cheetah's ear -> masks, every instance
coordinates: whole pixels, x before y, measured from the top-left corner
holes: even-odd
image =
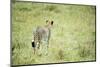
[[[55,22],[51,21],[51,25],[53,25],[53,23]]]

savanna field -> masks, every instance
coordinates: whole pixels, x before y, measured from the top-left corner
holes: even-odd
[[[96,54],[96,32],[95,28],[96,18],[95,20],[96,14],[95,16],[96,11],[95,6],[87,5],[81,5],[57,4],[43,3],[25,2],[12,2],[12,46],[12,65],[19,65],[36,64],[55,63],[66,62],[70,62],[89,61],[95,61],[96,56],[95,52]],[[33,32],[36,28],[37,26],[41,26],[45,25],[46,20],[53,20],[54,22],[54,24],[51,31],[52,32],[51,36],[48,50],[48,54],[46,55],[43,53],[47,50],[43,49],[39,50],[37,53],[37,54],[34,55],[31,43]],[[44,45],[40,46],[43,47],[43,46]],[[41,53],[41,55],[38,54]]]

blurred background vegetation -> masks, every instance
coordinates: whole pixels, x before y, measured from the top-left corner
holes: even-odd
[[[27,2],[18,2],[14,1],[13,3],[12,1],[12,63],[13,65],[17,65],[36,64],[54,63],[65,62],[70,62],[89,61],[95,61],[96,55],[95,56],[96,40],[96,32],[95,28],[96,18],[95,12],[96,14],[96,8],[95,6],[87,5],[82,5],[58,4],[43,3]],[[52,29],[52,33],[50,41],[50,43],[48,51],[48,55],[43,55],[44,51],[47,51],[44,49],[40,49],[42,50],[38,51],[42,53],[42,55],[36,54],[34,56],[33,50],[31,46],[31,42],[33,33],[33,29],[34,31],[38,25],[44,25],[47,19],[53,20],[54,21],[54,25]]]

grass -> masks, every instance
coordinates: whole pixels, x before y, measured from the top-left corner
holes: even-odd
[[[82,5],[75,5],[51,4],[40,3],[24,2],[15,2],[13,3],[12,4],[12,64],[15,65],[22,65],[33,64],[52,63],[67,62],[92,61],[96,60],[95,57],[96,40],[95,39],[96,35],[95,24],[96,19],[94,18],[96,17],[95,14],[96,10],[94,9],[97,7],[86,5],[88,6]],[[48,51],[48,55],[44,55],[44,54],[46,50],[43,46],[43,45],[41,46],[45,49],[41,49],[36,53],[38,54],[34,55],[33,50],[31,46],[31,43],[33,32],[39,24],[40,25],[44,25],[47,19],[53,20],[54,21],[54,25],[52,29],[52,33],[51,37]],[[42,54],[43,55],[39,55],[40,51]]]

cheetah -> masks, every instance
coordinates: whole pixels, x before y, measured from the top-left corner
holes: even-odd
[[[46,25],[42,26],[38,26],[35,31],[33,35],[32,44],[32,46],[34,50],[34,55],[37,48],[39,49],[42,43],[45,42],[47,46],[47,50],[49,46],[49,42],[51,35],[51,29],[53,25],[54,22],[52,21],[46,20]]]

